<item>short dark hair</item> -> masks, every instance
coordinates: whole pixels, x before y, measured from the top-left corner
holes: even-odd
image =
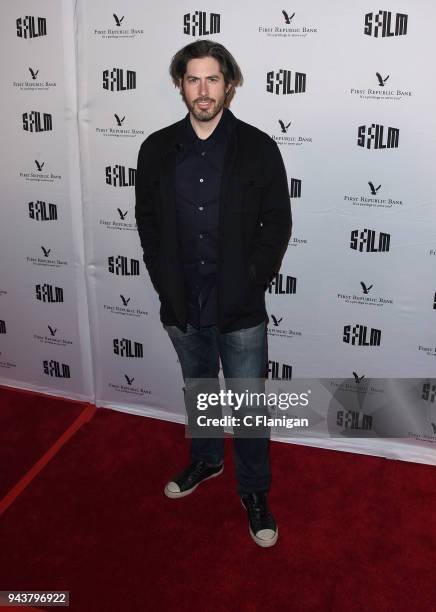
[[[234,88],[243,84],[243,75],[237,63],[229,51],[222,44],[209,40],[202,39],[189,44],[184,47],[177,52],[172,59],[169,70],[173,83],[178,87],[186,72],[188,62],[192,59],[196,59],[206,57],[214,57],[218,62],[226,85],[231,85],[232,87],[230,98],[234,96]]]

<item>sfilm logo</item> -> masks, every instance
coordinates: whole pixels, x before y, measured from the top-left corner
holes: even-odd
[[[268,287],[269,294],[284,295],[292,295],[296,293],[297,282],[296,278],[291,276],[285,275],[281,273],[275,273],[273,278]]]
[[[16,33],[18,37],[26,39],[35,38],[47,35],[47,23],[46,18],[40,17],[26,16],[16,19]]]
[[[103,89],[110,91],[124,91],[136,89],[136,72],[131,70],[114,67],[112,70],[107,69],[103,71]]]
[[[380,232],[378,236],[378,241],[376,245],[377,232],[374,230],[366,228],[362,230],[352,230],[351,235],[350,248],[360,252],[388,252],[390,247],[390,234]]]
[[[36,295],[36,299],[43,302],[48,303],[59,303],[64,301],[63,296],[63,289],[59,287],[55,287],[49,284],[37,284],[35,287]]]
[[[207,14],[205,11],[196,11],[192,14],[188,13],[183,16],[183,31],[185,35],[202,36],[220,33],[220,14],[214,13]]]
[[[60,363],[55,360],[43,360],[43,370],[46,375],[57,378],[71,378],[70,371],[70,366],[64,363]]]
[[[427,402],[434,403],[435,403],[436,397],[436,385],[435,383],[425,382],[422,387],[422,392],[421,399]]]
[[[396,13],[394,17],[393,12],[380,10],[376,13],[373,12],[365,14],[364,34],[369,36],[378,37],[390,37],[406,35],[407,33],[408,19],[408,14]]]
[[[31,132],[37,132],[52,131],[52,115],[48,113],[42,113],[38,111],[31,111],[22,114],[22,124],[23,130]]]
[[[368,149],[383,149],[398,148],[399,144],[399,128],[389,127],[386,128],[382,125],[373,123],[369,126],[362,125],[358,127],[358,132],[357,145],[361,147],[365,147]],[[385,129],[387,133],[385,138]]]
[[[109,272],[116,275],[127,276],[134,276],[139,275],[139,260],[133,259],[129,259],[124,256],[119,255],[117,256],[108,256],[108,268]]]
[[[363,430],[367,431],[372,429],[373,419],[371,415],[361,413],[357,411],[347,410],[338,410],[336,417],[336,424],[340,427],[346,429],[359,430]]]
[[[290,364],[281,363],[277,361],[269,360],[268,365],[267,376],[273,380],[291,380],[292,376],[292,372],[293,366],[289,365]]]
[[[127,168],[123,165],[117,164],[113,166],[106,166],[105,170],[106,176],[106,184],[110,185],[114,187],[126,187],[135,185],[136,173],[136,168]]]
[[[266,91],[270,93],[274,93],[277,95],[283,94],[284,95],[300,93],[304,93],[306,90],[306,74],[304,73],[283,69],[279,69],[277,72],[269,71],[266,76]]]
[[[343,331],[343,342],[355,346],[380,346],[381,342],[381,330],[374,328],[369,328],[365,325],[357,324],[355,325],[345,325]]]
[[[4,320],[0,320],[0,334],[6,334],[6,324]]]
[[[143,346],[141,343],[124,338],[119,339],[115,338],[113,341],[113,350],[114,354],[121,357],[136,358],[143,358]]]
[[[58,220],[57,205],[52,203],[47,203],[44,201],[37,200],[36,202],[29,202],[28,205],[29,214],[29,218],[33,219],[37,221],[51,221]]]
[[[297,198],[301,198],[301,187],[302,183],[301,179],[291,178],[290,187],[290,197],[294,199]]]

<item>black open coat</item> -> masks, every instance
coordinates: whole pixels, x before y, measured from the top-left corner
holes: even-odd
[[[273,274],[278,271],[291,234],[291,215],[290,200],[285,168],[277,144],[266,134],[256,128],[237,119],[228,111],[234,126],[226,151],[220,197],[217,279],[218,309],[218,327],[221,333],[254,326],[267,318],[265,307],[265,291]],[[145,264],[161,302],[160,317],[164,324],[177,326],[186,332],[186,308],[183,269],[178,247],[174,180],[176,156],[183,140],[183,120],[150,135],[142,144],[139,152],[136,179],[136,202],[135,213]]]

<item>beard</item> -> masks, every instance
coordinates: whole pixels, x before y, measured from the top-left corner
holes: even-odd
[[[188,102],[182,89],[182,96],[185,103],[188,109],[197,120],[202,122],[206,122],[211,120],[217,116],[224,107],[225,100],[225,96],[218,100],[206,97],[204,98],[199,97],[191,102]],[[209,102],[208,108],[203,109],[197,104],[200,102]]]

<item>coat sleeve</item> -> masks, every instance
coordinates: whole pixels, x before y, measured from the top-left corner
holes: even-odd
[[[274,140],[269,140],[269,149],[265,161],[267,182],[262,195],[260,214],[261,226],[259,230],[259,237],[252,253],[249,264],[249,270],[254,282],[261,284],[269,283],[273,275],[278,272],[291,235],[292,221],[290,199],[286,172],[282,157],[278,147]]]
[[[143,252],[143,259],[150,276],[151,281],[156,291],[159,293],[158,262],[159,246],[160,238],[157,215],[153,205],[153,186],[150,180],[150,165],[151,149],[148,138],[141,146],[138,156],[135,189],[136,202],[135,203],[135,215],[138,231]]]

